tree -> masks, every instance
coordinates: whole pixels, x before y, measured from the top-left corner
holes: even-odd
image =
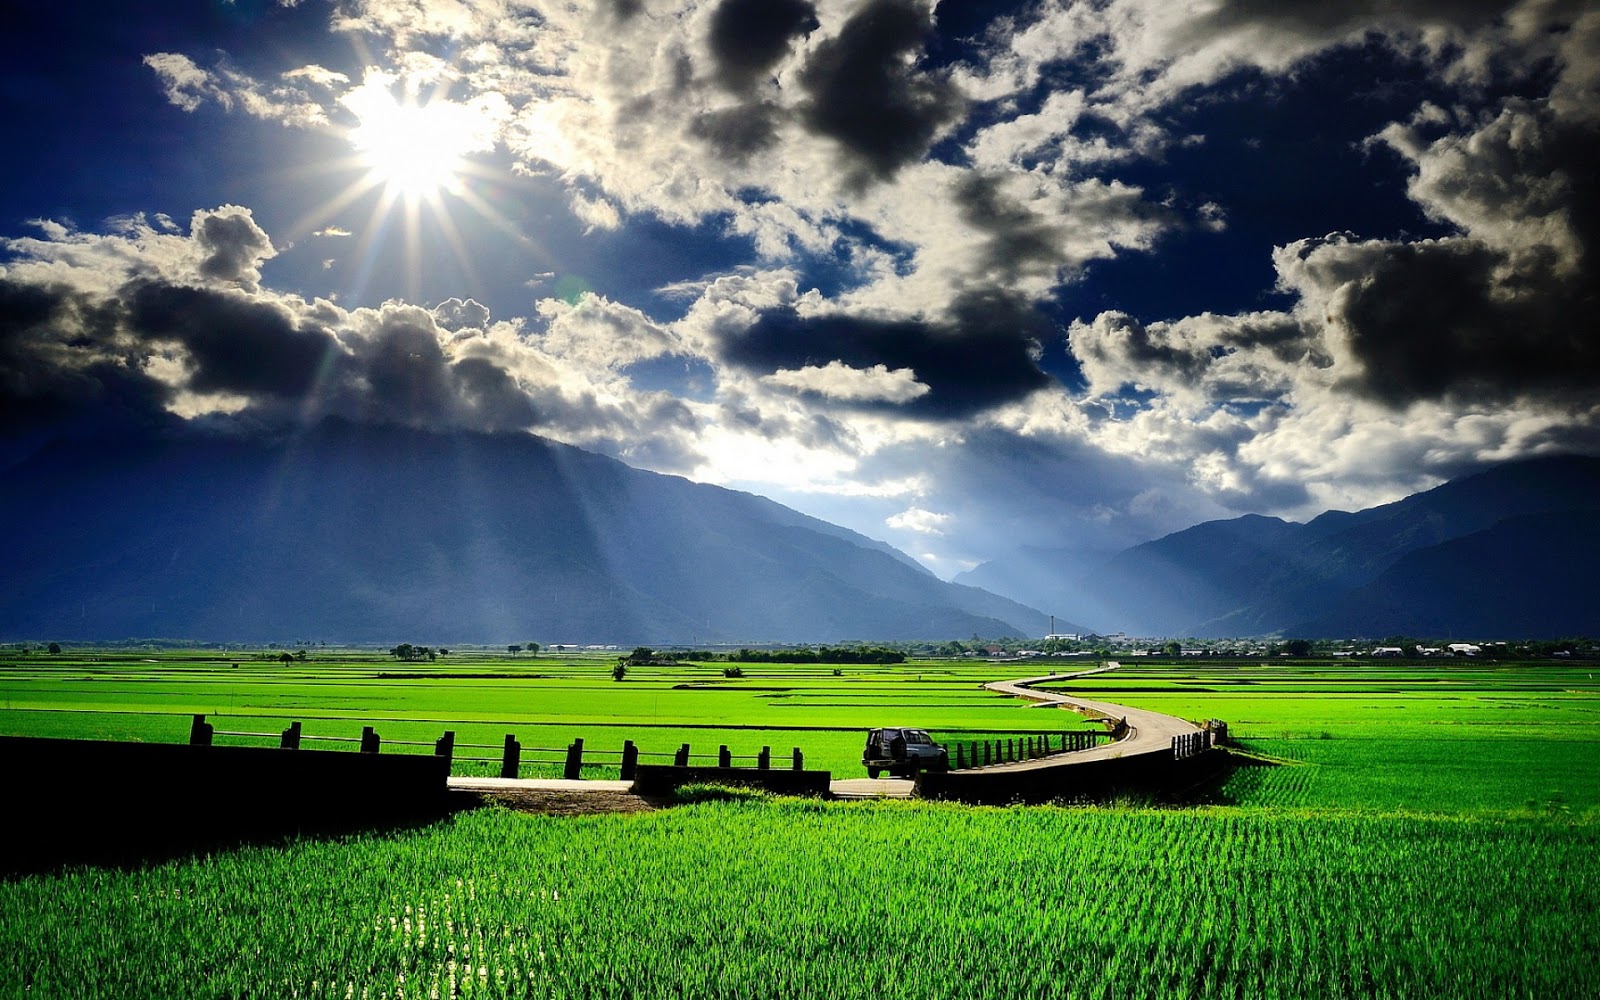
[[[624,680],[628,670],[626,662],[619,660],[613,668],[611,672],[614,681],[620,681]]]
[[[520,644],[511,644],[507,646],[508,653],[515,655],[516,654],[521,652],[523,648]]]
[[[1181,656],[1182,650],[1181,644],[1175,640],[1166,642],[1162,648],[1164,654],[1170,657],[1176,657]]]
[[[291,664],[295,661],[294,655],[286,651],[279,655],[278,661],[286,665]]]
[[[50,642],[47,648],[50,654],[55,655],[60,654],[62,650],[60,644],[56,642]]]
[[[307,651],[303,649],[295,650],[294,658],[300,662],[305,662],[308,657]]]
[[[524,643],[524,647],[530,655],[536,655],[540,649],[540,644],[532,642]]]
[[[1311,651],[1311,645],[1309,641],[1302,639],[1292,639],[1286,641],[1283,645],[1282,649],[1292,657],[1305,657],[1309,655]]]

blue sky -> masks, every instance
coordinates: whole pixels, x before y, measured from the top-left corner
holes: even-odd
[[[0,96],[11,152],[0,176],[0,458],[12,462],[54,435],[149,429],[279,435],[326,416],[437,429],[540,433],[653,469],[760,493],[898,545],[946,577],[1025,545],[1102,553],[1206,519],[1253,511],[1297,518],[1385,501],[1494,462],[1548,451],[1597,451],[1595,252],[1600,105],[1600,13],[1584,2],[1164,3],[1153,0],[936,4],[918,0],[297,0],[197,0],[97,14],[79,5],[28,5],[7,24]]]

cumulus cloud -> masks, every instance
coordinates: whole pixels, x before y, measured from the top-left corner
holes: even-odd
[[[944,77],[917,67],[916,60],[932,31],[931,9],[915,0],[870,0],[841,25],[837,34],[817,44],[798,77],[808,99],[801,107],[802,120],[808,129],[837,142],[848,157],[850,182],[858,187],[873,179],[888,179],[901,167],[924,154],[936,135],[960,113],[960,101],[954,86]]]
[[[997,296],[971,295],[959,300],[947,315],[937,319],[875,318],[835,312],[803,314],[789,307],[767,311],[745,328],[725,331],[717,349],[722,360],[747,371],[768,375],[806,368],[819,356],[854,370],[911,370],[926,391],[893,404],[912,414],[936,418],[962,418],[1044,388],[1051,382],[1038,367],[1036,355],[1055,332],[1043,316],[1025,304]]]
[[[749,91],[761,83],[791,50],[795,39],[819,27],[815,6],[805,0],[721,0],[711,15],[708,39],[717,80],[723,87],[736,92]]]
[[[762,379],[768,384],[848,402],[872,402],[905,403],[927,394],[931,388],[916,380],[916,372],[907,368],[891,370],[881,364],[865,369],[852,368],[837,361],[832,361],[823,366],[808,366],[795,370],[780,370]]]
[[[5,241],[11,258],[0,273],[0,413],[5,413],[4,451],[49,434],[149,431],[196,421],[242,428],[283,427],[330,417],[431,429],[532,431],[620,455],[648,456],[655,463],[685,468],[698,461],[691,444],[698,417],[679,401],[661,393],[636,392],[604,369],[545,352],[515,323],[492,323],[487,309],[472,299],[448,299],[432,310],[399,302],[352,310],[259,287],[257,265],[272,245],[244,207],[226,206],[195,213],[189,234],[168,234],[137,223],[105,236],[45,226],[46,238]]]
[[[945,534],[944,528],[951,520],[950,515],[930,511],[916,507],[911,507],[886,519],[886,524],[892,528],[907,530],[927,535],[941,536]]]

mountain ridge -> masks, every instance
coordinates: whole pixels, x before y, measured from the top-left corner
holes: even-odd
[[[297,638],[376,642],[577,641],[666,644],[880,640],[1041,633],[1046,619],[1039,612],[991,594],[946,583],[884,544],[753,495],[627,467],[616,460],[528,435],[442,434],[331,421],[283,440],[184,437],[53,444],[10,469],[0,489],[0,513],[9,549],[27,570],[5,583],[0,633],[112,639],[140,635],[267,641]]]

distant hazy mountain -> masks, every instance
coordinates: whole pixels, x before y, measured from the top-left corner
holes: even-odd
[[[0,532],[10,567],[0,588],[0,637],[101,639],[152,636],[248,641],[675,643],[829,641],[1042,634],[1048,623],[1037,611],[978,589],[945,583],[887,545],[751,495],[637,470],[611,459],[526,435],[449,435],[328,423],[286,442],[197,439],[58,444],[7,470],[0,491]]]
[[[1509,463],[1396,502],[1356,513],[1329,512],[1304,525],[1255,515],[1202,524],[1126,550],[1099,565],[1062,560],[1052,577],[1035,565],[1024,577],[1031,589],[1010,592],[1045,607],[1063,607],[1074,618],[1102,631],[1123,630],[1135,635],[1212,637],[1280,633],[1308,636],[1419,634],[1537,637],[1600,631],[1594,608],[1600,601],[1600,578],[1593,571],[1600,530],[1600,458],[1562,456]]]
[[[1083,606],[1082,602],[1062,589],[1063,567],[1078,567],[1101,564],[1115,552],[1022,545],[1005,558],[988,561],[955,576],[954,582],[983,589],[1048,613],[1056,612],[1055,629],[1058,633],[1085,633],[1091,629],[1063,616],[1069,606],[1075,613]]]

